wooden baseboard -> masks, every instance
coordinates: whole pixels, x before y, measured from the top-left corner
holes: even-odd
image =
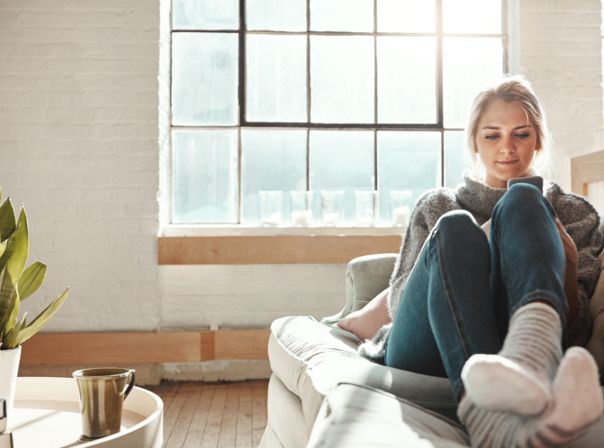
[[[106,365],[126,363],[138,364],[178,362],[195,362],[213,360],[267,359],[268,329],[259,329],[231,330],[226,329],[180,332],[107,332],[73,333],[40,333],[23,344],[20,364],[25,366],[42,365],[71,365],[75,364]]]

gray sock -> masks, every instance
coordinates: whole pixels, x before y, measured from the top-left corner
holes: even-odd
[[[478,447],[503,448],[512,447],[545,447],[556,446],[571,442],[581,435],[591,425],[600,419],[604,408],[598,380],[598,368],[590,354],[584,348],[572,347],[565,354],[552,385],[554,399],[550,407],[542,415],[531,417],[523,416],[508,412],[487,410],[477,406],[467,394],[459,404],[457,413],[461,422],[466,426],[473,446]]]
[[[533,302],[519,308],[512,316],[503,346],[499,354],[538,374],[543,375],[550,383],[554,377],[562,356],[561,343],[562,330],[560,316],[551,306],[540,302]]]
[[[462,399],[457,410],[457,414],[460,420],[466,427],[470,436],[471,444],[474,447],[507,448],[515,446],[514,434],[522,427],[522,417],[511,413],[495,411],[490,411],[477,407],[467,396]]]
[[[518,309],[512,316],[508,332],[501,351],[496,355],[477,354],[470,357],[465,364],[461,374],[467,394],[477,406],[488,410],[512,412],[523,415],[539,415],[549,406],[551,399],[551,384],[561,357],[561,321],[556,311],[548,305],[538,302],[533,302]]]

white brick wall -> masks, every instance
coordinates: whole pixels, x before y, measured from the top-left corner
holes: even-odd
[[[345,266],[341,265],[253,265],[221,266],[161,266],[159,271],[160,295],[162,299],[162,328],[237,327],[266,327],[275,318],[286,315],[313,315],[318,318],[339,312],[344,303],[345,291],[344,286]]]
[[[510,50],[514,53],[512,70],[525,74],[532,82],[544,105],[552,135],[552,148],[554,176],[566,189],[570,191],[570,157],[602,148],[602,131],[601,32],[601,0],[596,0],[513,0],[513,9],[517,9],[518,24],[513,27],[518,34],[511,36],[512,46]]]
[[[16,203],[25,203],[29,212],[33,258],[38,258],[50,265],[43,297],[33,298],[23,304],[36,312],[67,285],[71,285],[71,297],[47,328],[54,330],[140,330],[157,328],[159,320],[159,301],[157,291],[156,241],[158,224],[156,196],[158,181],[157,134],[157,85],[159,14],[157,1],[139,1],[1,0],[0,5],[0,184]]]
[[[51,330],[149,330],[159,328],[194,328],[213,325],[252,326],[267,324],[274,316],[297,313],[323,315],[337,311],[343,299],[343,266],[210,266],[156,267],[156,238],[158,223],[159,160],[166,160],[157,147],[158,134],[159,0],[0,0],[0,184],[17,202],[27,204],[31,224],[33,255],[51,266],[43,293],[49,301],[67,284],[72,285],[72,296],[50,325]],[[569,186],[568,156],[602,148],[602,107],[599,0],[508,0],[518,19],[510,34],[511,70],[527,74],[544,102],[553,132],[556,174],[564,186]],[[33,298],[28,306],[39,309],[46,301]],[[167,96],[164,90],[160,99],[165,107]],[[211,368],[226,369],[224,362]]]

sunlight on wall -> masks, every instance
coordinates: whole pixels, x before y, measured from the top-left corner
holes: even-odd
[[[600,215],[600,216],[604,216],[604,181],[589,183],[588,190],[588,195],[587,197],[589,201],[596,209]]]

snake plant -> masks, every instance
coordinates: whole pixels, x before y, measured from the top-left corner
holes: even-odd
[[[42,329],[68,296],[68,287],[38,315],[28,323],[26,311],[19,320],[20,303],[38,290],[42,284],[46,273],[46,265],[38,261],[25,268],[29,253],[28,223],[25,210],[22,206],[17,220],[10,198],[7,198],[0,207],[0,349],[6,350],[17,347]],[[3,196],[0,191],[0,204]]]

